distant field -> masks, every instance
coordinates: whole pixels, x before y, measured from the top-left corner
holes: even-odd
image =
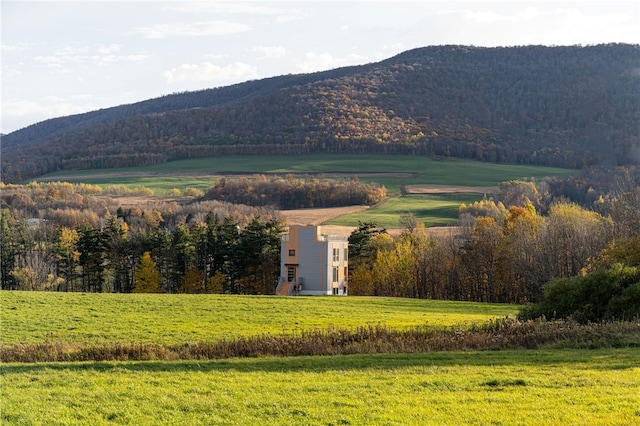
[[[401,185],[418,184],[431,184],[481,186],[494,186],[506,180],[534,177],[538,179],[548,176],[562,176],[576,173],[576,170],[530,166],[509,165],[456,160],[433,160],[428,157],[389,155],[312,154],[291,156],[278,155],[272,156],[233,156],[180,160],[157,165],[116,169],[105,169],[62,171],[43,176],[36,180],[70,180],[96,184],[122,184],[134,186],[142,185],[158,190],[157,196],[174,187],[181,189],[188,185],[204,189],[209,186],[215,177],[209,175],[222,175],[232,173],[336,173],[351,176],[360,176],[361,180],[368,182],[373,181],[385,185],[391,194],[398,193]],[[175,180],[167,181],[171,174]],[[379,176],[371,176],[371,174],[383,174]]]
[[[426,195],[412,195],[391,198],[382,204],[371,209],[353,214],[340,216],[327,222],[332,225],[356,226],[359,221],[376,223],[379,227],[394,228],[400,227],[400,219],[403,214],[412,213],[418,221],[423,223],[427,226],[445,226],[454,225],[457,219],[460,204],[482,200],[482,194],[452,193],[450,194]]]
[[[152,189],[157,196],[169,195],[174,188],[182,191],[189,186],[206,192],[220,176],[263,173],[294,174],[317,173],[329,178],[341,176],[347,178],[357,176],[363,182],[384,185],[391,199],[365,211],[325,222],[334,225],[356,226],[359,220],[377,223],[380,227],[397,228],[400,214],[413,213],[417,220],[428,226],[450,225],[457,220],[459,204],[480,200],[486,187],[495,187],[506,180],[535,178],[540,179],[549,176],[564,176],[576,173],[576,170],[530,166],[509,165],[457,160],[434,160],[426,157],[391,155],[357,155],[316,154],[293,156],[236,156],[182,160],[151,166],[115,169],[84,170],[59,172],[43,176],[38,180],[66,180],[101,185],[122,185],[132,188],[143,186]],[[438,190],[441,194],[412,194],[401,197],[401,187],[412,185],[412,191],[421,192],[417,187],[422,185],[443,186]],[[460,187],[479,188],[477,193],[458,192]],[[451,188],[451,193],[447,194],[446,186]]]
[[[391,298],[362,298],[302,297],[294,298],[217,295],[117,294],[33,292],[15,292],[1,291],[0,296],[0,321],[2,325],[1,344],[38,343],[46,340],[68,342],[102,343],[107,342],[149,342],[168,344],[221,339],[227,337],[255,335],[263,333],[280,334],[300,330],[325,329],[329,327],[354,328],[359,326],[380,324],[394,328],[428,325],[438,327],[459,325],[463,326],[516,314],[519,306],[512,305]]]

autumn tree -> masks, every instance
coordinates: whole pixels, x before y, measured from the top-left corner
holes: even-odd
[[[551,206],[549,213],[540,229],[539,238],[539,245],[545,249],[538,251],[541,259],[539,266],[547,278],[544,282],[553,277],[577,276],[588,264],[589,259],[606,247],[611,238],[612,232],[612,221],[595,212],[587,210],[573,203],[558,203]]]
[[[503,235],[499,250],[501,286],[500,291],[500,300],[513,303],[540,300],[545,277],[539,273],[537,253],[544,248],[539,246],[538,232],[543,219],[536,215],[536,210],[530,203],[524,207],[512,206],[509,210],[503,229]]]
[[[58,270],[64,279],[65,285],[64,284],[65,291],[73,291],[75,278],[77,277],[77,272],[76,270],[80,256],[78,249],[79,234],[78,234],[77,230],[65,227],[60,227],[58,236],[57,245]]]
[[[415,297],[414,284],[414,260],[411,242],[408,238],[403,238],[394,242],[388,234],[380,234],[374,238],[377,248],[375,259],[372,266],[373,290],[374,295],[383,296],[406,297]]]
[[[135,270],[134,277],[135,286],[133,291],[136,293],[161,293],[161,276],[149,252],[144,252]]]
[[[513,180],[511,181],[507,181],[500,184],[500,195],[502,203],[506,206],[512,206],[523,207],[528,204],[533,205],[536,209],[540,210],[543,205],[542,195],[539,191],[534,182],[517,180]]]
[[[202,274],[198,268],[194,266],[191,266],[184,275],[182,289],[184,293],[194,294],[199,293],[203,293],[205,289],[204,280]]]
[[[463,261],[468,273],[468,278],[474,300],[479,301],[496,302],[496,288],[498,284],[498,252],[502,234],[502,229],[493,218],[487,217],[479,217],[474,228],[471,238],[463,248]]]
[[[209,278],[206,284],[205,292],[209,294],[218,294],[223,293],[225,282],[226,284],[226,278],[221,271],[216,271],[213,276]]]

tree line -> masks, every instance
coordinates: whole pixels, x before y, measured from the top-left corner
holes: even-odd
[[[212,200],[198,200],[186,203],[149,201],[129,206],[121,206],[117,199],[102,194],[98,186],[57,183],[32,183],[28,185],[5,185],[1,194],[0,233],[0,268],[2,289],[114,292],[150,291],[161,292],[273,294],[279,275],[280,238],[285,224],[273,208],[241,205]],[[553,193],[553,188],[577,188],[590,182],[589,178],[567,178],[565,185],[555,181],[512,181],[503,183],[497,198],[460,206],[459,227],[448,235],[433,238],[409,213],[401,219],[405,230],[395,238],[370,223],[363,223],[350,235],[349,294],[518,303],[541,301],[545,294],[545,285],[553,279],[580,276],[597,268],[604,253],[613,253],[620,262],[633,267],[640,248],[632,242],[640,240],[640,188],[634,168],[616,172],[598,185],[584,187],[584,206]]]
[[[549,198],[549,192],[543,193],[538,189],[549,189],[545,181],[539,186],[531,182],[513,181],[502,184],[498,200],[487,199],[468,205],[460,205],[459,228],[446,236],[430,237],[426,229],[408,214],[401,221],[406,229],[394,239],[383,229],[377,228],[374,223],[361,223],[350,237],[350,294],[410,297],[508,303],[540,302],[544,299],[546,286],[551,280],[579,276],[602,267],[602,259],[609,256],[608,267],[617,262],[634,267],[639,266],[640,240],[640,187],[635,183],[625,185],[619,182],[618,190],[598,197],[593,210],[561,198]]]
[[[279,273],[280,236],[283,231],[282,218],[271,207],[254,207],[215,201],[194,201],[182,204],[176,202],[142,201],[134,206],[122,206],[116,198],[104,194],[101,188],[93,185],[58,183],[31,183],[27,185],[5,185],[1,194],[0,227],[0,281],[3,289],[106,292],[152,291],[157,292],[188,292],[273,293]]]
[[[178,225],[172,230],[159,226],[148,229],[134,228],[133,232],[121,216],[106,216],[104,226],[94,227],[85,222],[77,228],[55,225],[46,222],[17,220],[7,209],[0,211],[0,233],[2,237],[1,278],[3,289],[98,292],[215,293],[273,294],[279,274],[280,240],[284,227],[278,219],[255,216],[244,226],[233,216],[220,217],[212,213],[208,213],[204,221]]]
[[[222,200],[233,203],[257,206],[273,205],[280,209],[321,208],[354,205],[373,205],[383,200],[386,195],[386,190],[378,185],[361,183],[356,176],[350,180],[338,179],[319,179],[308,176],[300,176],[294,177],[290,174],[285,177],[259,175],[255,175],[251,178],[243,177],[238,179],[224,178],[219,179],[204,195],[204,199]]]

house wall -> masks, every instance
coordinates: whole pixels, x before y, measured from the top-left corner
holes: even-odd
[[[287,268],[293,265],[297,266],[297,281],[301,283],[301,289],[297,294],[304,295],[319,295],[346,294],[346,279],[345,270],[347,263],[345,256],[345,251],[348,245],[346,238],[331,237],[321,234],[321,228],[314,226],[299,226],[295,225],[290,227],[289,232],[283,239],[281,247],[281,276],[280,281],[287,281]],[[339,259],[334,263],[333,254],[333,248],[339,249]],[[338,282],[334,283],[334,267],[338,268]],[[295,250],[295,255],[290,257],[290,250]]]
[[[302,290],[299,294],[326,294],[326,254],[324,253],[323,246],[317,239],[316,228],[300,228],[300,234],[299,249],[300,253],[299,262],[299,275],[302,279]]]

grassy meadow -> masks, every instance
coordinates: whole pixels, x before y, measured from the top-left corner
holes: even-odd
[[[0,423],[15,425],[96,425],[119,424],[173,425],[308,425],[383,424],[387,425],[532,424],[563,424],[631,425],[639,422],[640,352],[638,326],[631,326],[623,345],[597,344],[608,349],[588,349],[592,327],[569,344],[561,342],[538,349],[393,353],[366,353],[343,355],[281,357],[249,355],[245,358],[135,361],[3,362],[0,380]],[[398,329],[423,327],[446,331],[453,340],[490,320],[515,315],[519,306],[414,299],[142,294],[101,294],[0,291],[0,347],[25,348],[45,342],[75,342],[88,345],[119,342],[145,342],[182,347],[193,342],[237,339],[243,336],[299,335],[301,330],[340,328],[375,325]],[[493,327],[499,334],[502,326],[497,322]],[[523,334],[516,323],[514,335]],[[563,335],[573,335],[570,328]]]
[[[385,185],[390,195],[399,195],[401,185],[418,184],[430,184],[480,186],[493,186],[507,180],[530,178],[540,179],[549,176],[562,176],[574,174],[576,170],[545,167],[498,164],[459,160],[434,160],[426,157],[393,155],[309,154],[290,156],[283,155],[265,156],[232,156],[179,160],[157,165],[111,169],[73,170],[60,171],[43,176],[39,179],[53,180],[57,179],[104,185],[121,184],[131,187],[145,186],[155,191],[156,195],[168,195],[172,188],[195,187],[204,191],[215,182],[215,177],[206,175],[277,173],[275,174],[336,173],[357,176],[364,182],[374,182]]]
[[[581,350],[573,349],[330,356],[324,357],[266,358],[171,362],[103,362],[3,365],[1,411],[2,424],[93,425],[122,424],[169,425],[365,425],[486,425],[634,425],[640,422],[638,399],[640,380],[639,348],[602,350]]]
[[[378,324],[397,329],[424,325],[438,327],[466,326],[516,314],[518,309],[516,305],[391,298],[359,297],[336,298],[314,297],[285,298],[273,296],[141,294],[114,294],[1,291],[0,323],[2,327],[1,343],[5,345],[51,341],[96,343],[111,342],[151,342],[161,344],[179,344],[187,342],[215,340],[268,333],[279,334],[332,327],[346,329]]]
[[[374,208],[354,214],[340,216],[327,222],[332,225],[352,226],[357,225],[358,220],[365,222],[375,222],[379,227],[394,228],[401,228],[400,221],[402,214],[412,213],[418,221],[423,223],[427,226],[448,226],[456,224],[460,205],[464,203],[469,204],[482,199],[484,195],[475,193],[448,193],[450,194],[416,195],[408,195],[401,197],[392,197]]]

